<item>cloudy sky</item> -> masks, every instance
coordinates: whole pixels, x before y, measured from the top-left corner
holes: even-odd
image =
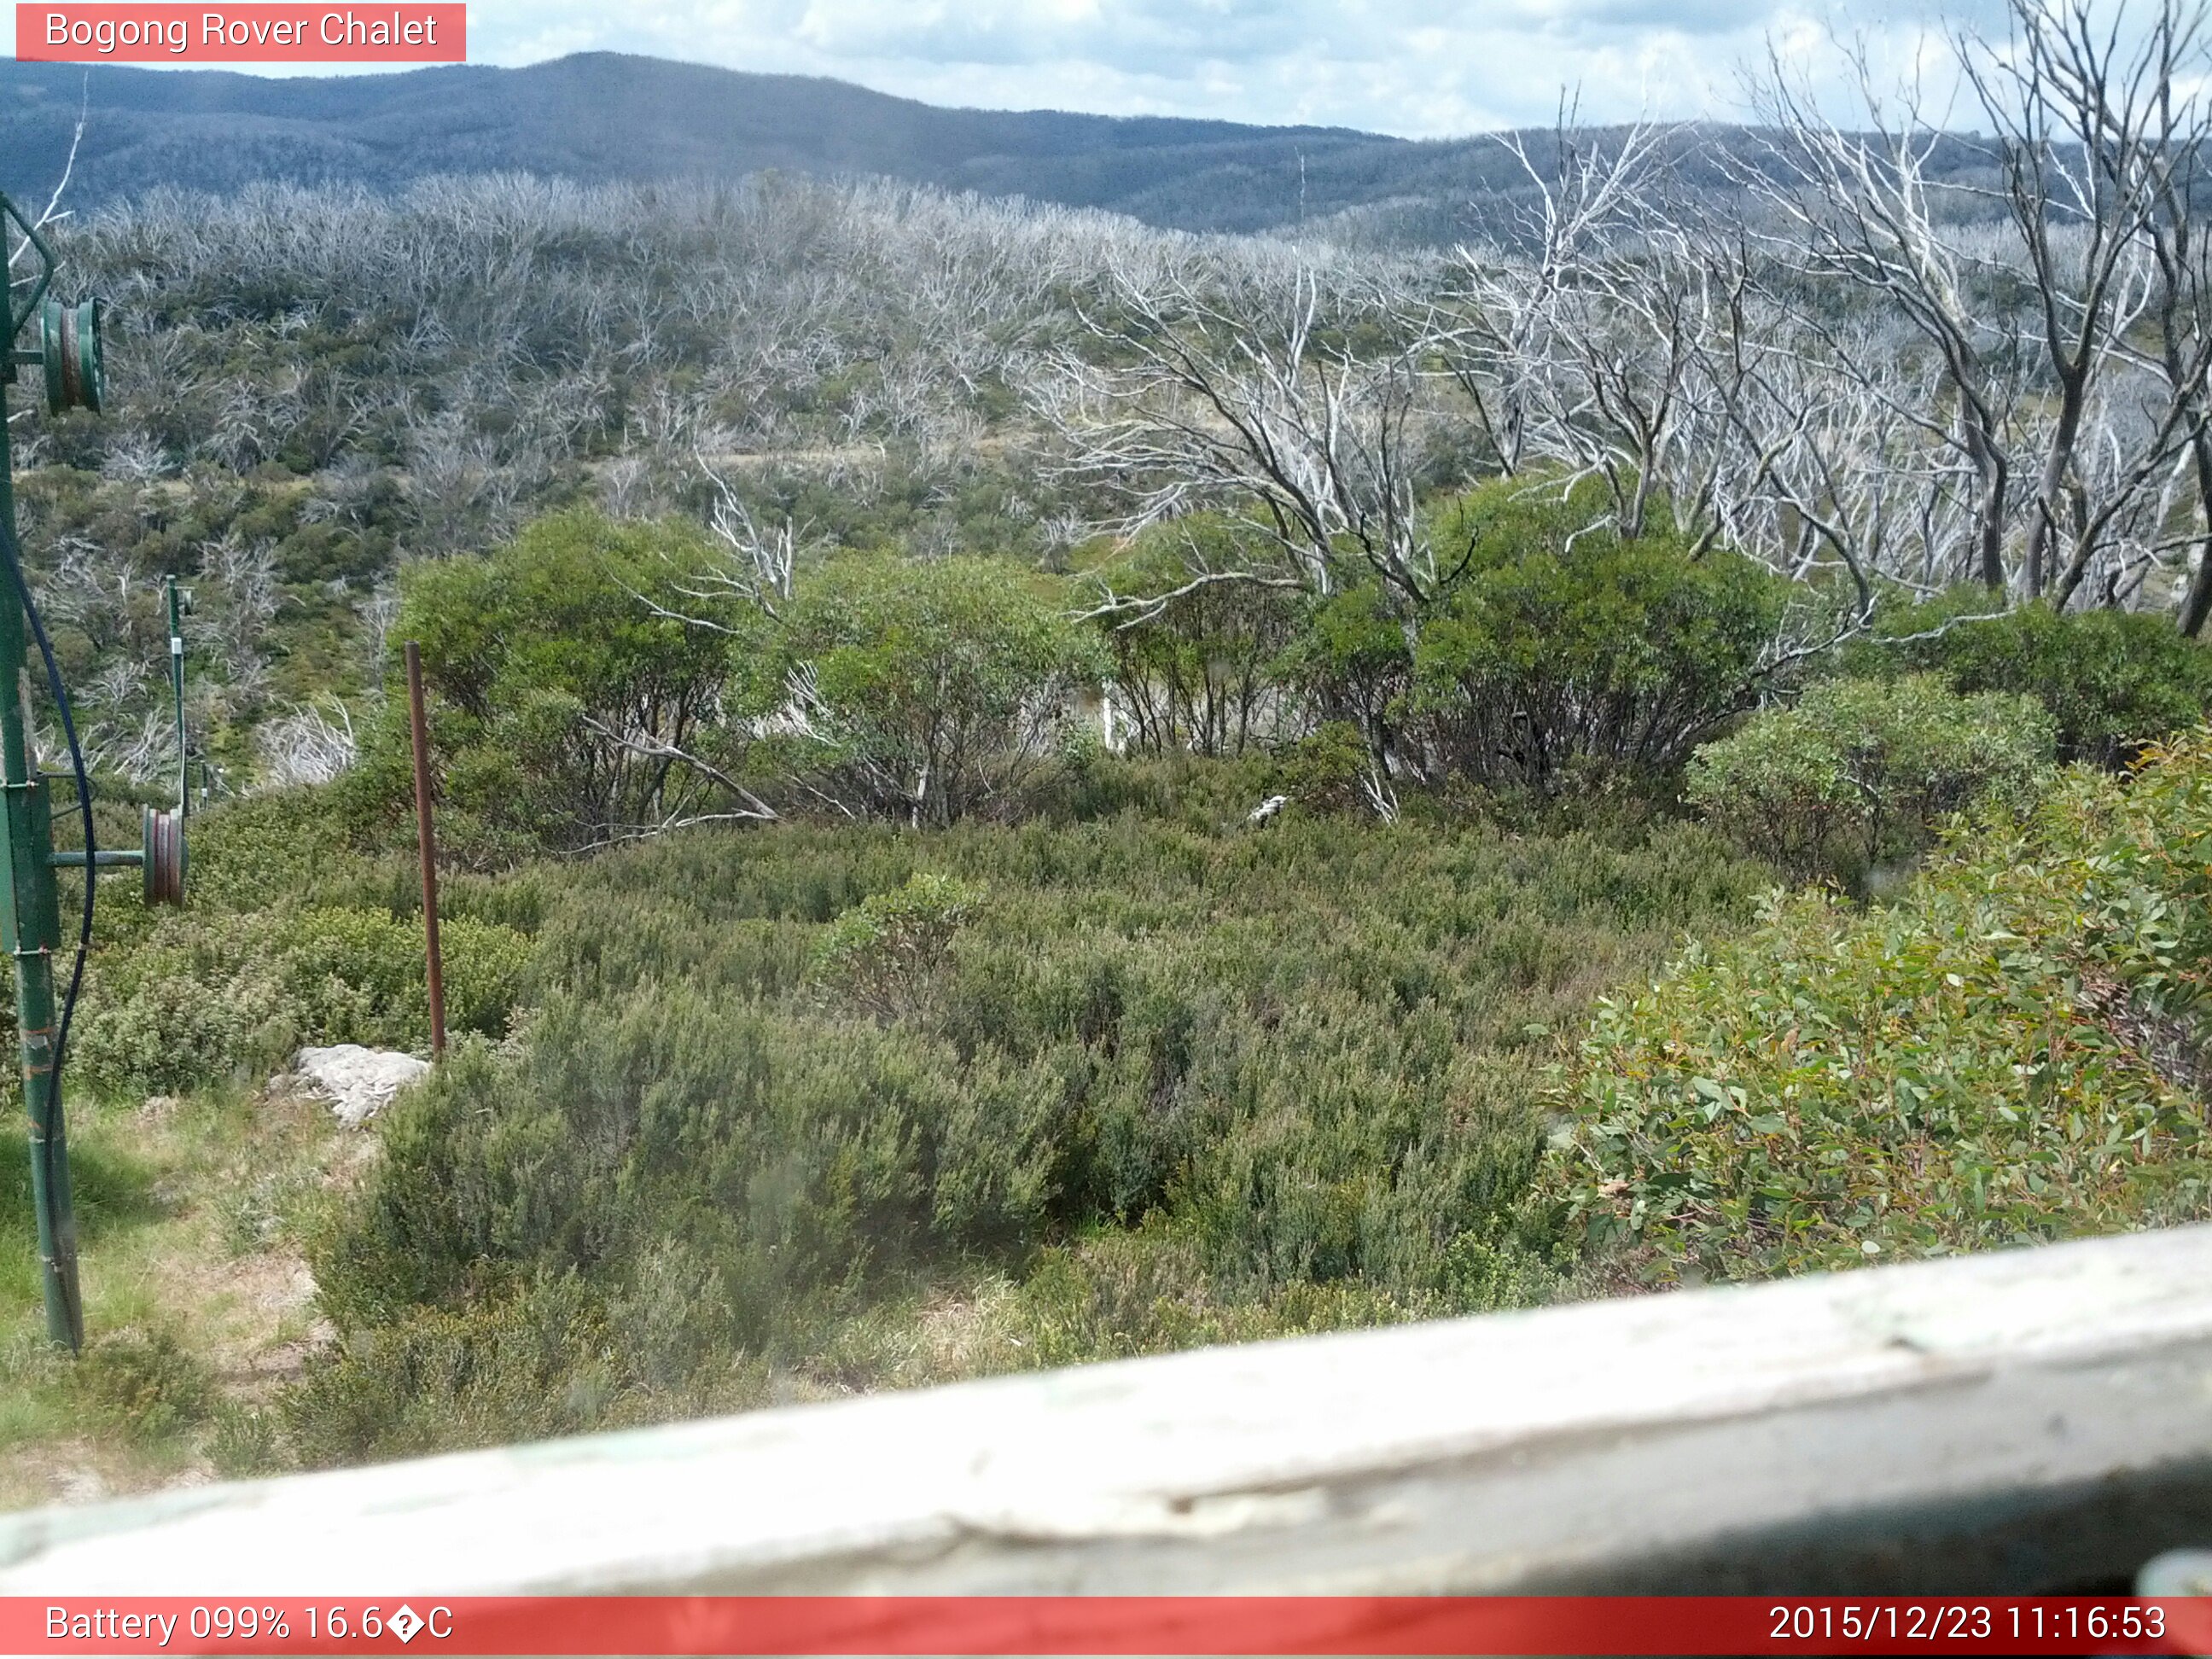
[[[748,69],[831,76],[934,103],[1208,117],[1253,122],[1339,125],[1412,137],[1447,136],[1549,119],[1564,88],[1579,89],[1584,115],[1598,119],[1734,113],[1739,65],[1762,54],[1769,38],[1801,51],[1830,26],[1876,36],[1886,53],[1909,53],[1929,14],[1893,0],[1865,0],[1837,14],[1771,0],[652,0],[614,6],[587,0],[474,0],[470,8],[471,59],[513,65],[592,48],[623,50]]]
[[[1444,137],[1549,121],[1564,92],[1578,95],[1585,119],[1740,115],[1741,70],[1775,46],[1807,64],[1833,60],[1826,46],[1839,36],[1864,41],[1891,71],[1927,52],[1949,19],[1999,23],[2006,0],[469,0],[471,61],[516,66],[589,49],[629,52],[755,70],[828,76],[941,105],[1188,116],[1267,124],[1328,124],[1410,137]],[[0,7],[0,38],[13,42],[12,8]],[[284,73],[275,67],[239,64],[249,73]]]

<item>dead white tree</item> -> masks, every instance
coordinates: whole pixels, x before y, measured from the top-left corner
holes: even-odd
[[[1253,514],[1275,562],[1250,571],[1201,573],[1204,580],[1291,579],[1321,597],[1354,577],[1376,579],[1406,617],[1419,616],[1450,585],[1452,555],[1430,539],[1419,505],[1424,463],[1441,428],[1428,389],[1431,338],[1418,302],[1385,271],[1326,270],[1296,258],[1286,264],[1225,271],[1139,274],[1119,264],[1108,270],[1099,294],[1078,311],[1091,349],[1056,353],[1035,387],[1036,405],[1066,447],[1061,475],[1121,490],[1129,509],[1116,526],[1127,532],[1199,507],[1230,507]]]
[[[1685,242],[1657,209],[1667,133],[1641,125],[1603,142],[1587,141],[1574,131],[1572,106],[1563,106],[1547,161],[1540,163],[1519,133],[1500,137],[1528,181],[1534,195],[1490,242],[1458,248],[1459,307],[1432,326],[1432,344],[1466,397],[1485,443],[1509,477],[1534,461],[1606,480],[1624,534],[1638,535],[1669,459],[1697,311],[1708,298]]]
[[[343,700],[333,697],[328,701],[335,719],[321,705],[299,704],[284,714],[262,724],[254,734],[261,761],[259,787],[270,789],[325,784],[351,768],[357,756],[358,745],[349,709]],[[169,739],[173,750],[173,732]]]
[[[708,526],[724,556],[717,566],[706,571],[690,571],[670,585],[674,597],[696,602],[696,606],[672,606],[647,592],[632,590],[633,597],[653,616],[717,633],[733,634],[737,629],[706,612],[727,610],[732,604],[775,617],[792,599],[799,537],[795,521],[787,515],[780,525],[763,526],[728,477],[700,456],[696,463],[716,491]]]
[[[1843,49],[1858,94],[1847,125],[1823,111],[1802,75],[1773,53],[1758,100],[1769,140],[1753,161],[1736,164],[1737,179],[1782,227],[1768,247],[1814,287],[1839,281],[1906,323],[1936,366],[1935,404],[1897,406],[1933,441],[1953,447],[1971,470],[1976,484],[1972,520],[1958,577],[1977,580],[2001,594],[2008,586],[2007,537],[2014,463],[2010,436],[2019,405],[2015,333],[1991,319],[1984,282],[1992,258],[1942,202],[1936,162],[1949,144],[1942,118],[1929,119],[1917,81],[1886,94],[1863,44]],[[1887,378],[1887,365],[1867,366],[1873,379]]]
[[[88,100],[88,74],[81,85],[80,106],[63,167],[47,201],[31,224],[41,233],[68,219],[71,211],[63,206],[84,136]],[[38,280],[31,236],[11,230],[6,246],[7,289],[12,308],[15,290]],[[11,423],[29,415],[33,405],[27,401],[7,417]]]
[[[2156,0],[2146,14],[2121,12],[2100,21],[2081,0],[2013,0],[2011,39],[1996,46],[1972,43],[1978,60],[1991,64],[1983,101],[2007,112],[2019,172],[2033,164],[2060,178],[2078,236],[2094,249],[2101,236],[2124,231],[2146,292],[2136,312],[2115,325],[2100,368],[2117,386],[2087,454],[2052,538],[2070,527],[2067,555],[2052,573],[2051,598],[2063,607],[2102,562],[2099,598],[2109,603],[2132,595],[2154,568],[2184,565],[2178,623],[2195,635],[2212,612],[2212,283],[2201,198],[2208,143],[2212,140],[2212,49],[2202,0]],[[2078,279],[2064,301],[2076,319],[2087,316]]]
[[[1930,479],[1929,526],[1957,524],[1957,493],[1942,483],[1955,469],[1972,480],[1957,560],[1921,575],[1972,576],[2008,598],[2136,602],[2154,569],[2205,544],[2203,528],[2178,544],[2170,527],[2178,511],[2201,516],[2212,482],[2204,246],[2194,196],[2208,134],[2202,4],[2160,0],[2148,17],[2093,12],[2084,0],[2012,0],[2006,39],[1958,32],[1948,60],[1994,136],[1985,142],[1947,136],[1948,119],[1925,111],[1917,82],[1881,91],[1863,46],[1843,49],[1858,94],[1847,118],[1831,117],[1775,56],[1759,94],[1771,142],[1736,176],[1780,228],[1765,239],[1769,257],[1796,276],[1771,290],[1790,301],[1783,337],[1816,343],[1815,356],[1905,422],[1891,447],[1893,465]],[[1833,349],[1864,328],[1838,320],[1837,284],[1857,308],[1895,319],[1912,337],[1908,349],[1883,352]],[[2192,629],[2212,610],[2212,577],[2191,581],[2180,620]]]
[[[2201,15],[2166,1],[2140,35],[2123,11],[2096,21],[2081,0],[2012,0],[2010,38],[1998,43],[1966,33],[1955,44],[1959,62],[1994,132],[2002,195],[2033,295],[2028,309],[2052,414],[2040,429],[2043,444],[2021,562],[2021,586],[2030,598],[2049,592],[2063,607],[2111,536],[2133,516],[2150,486],[2201,425],[2200,403],[2209,358],[2200,339],[2175,365],[2163,399],[2135,337],[2161,297],[2154,223],[2179,180],[2199,167],[2205,114],[2191,82]]]

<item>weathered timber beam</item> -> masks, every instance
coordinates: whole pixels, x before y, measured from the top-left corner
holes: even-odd
[[[1188,1353],[554,1443],[0,1517],[0,1593],[243,1594],[812,1591],[899,1593],[1449,1592],[1516,1589],[1972,1591],[2118,1586],[2160,1549],[2212,1540],[2212,1226],[1988,1255]]]

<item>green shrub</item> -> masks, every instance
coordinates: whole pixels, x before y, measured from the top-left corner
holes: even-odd
[[[681,524],[617,524],[590,512],[544,518],[489,556],[417,563],[408,571],[392,644],[419,639],[450,819],[441,836],[456,848],[495,858],[532,842],[563,848],[591,844],[730,804],[721,769],[737,764],[721,704],[733,671],[760,649],[766,618],[716,588],[717,556],[702,534]],[[398,811],[409,789],[404,698],[392,696],[352,790],[380,794],[388,811]]]
[[[767,1363],[854,1386],[918,1302],[1001,1277],[1015,1283],[988,1364],[1043,1351],[1072,1358],[1539,1299],[1553,1272],[1508,1226],[1544,1144],[1534,1101],[1547,1036],[1694,920],[1747,909],[1758,873],[1698,826],[1673,823],[1625,845],[1584,835],[1525,841],[1477,830],[1365,829],[1300,815],[1251,836],[1236,810],[1220,831],[1131,814],[1065,826],[963,823],[921,837],[884,825],[696,833],[581,865],[539,930],[526,984],[534,1014],[510,1043],[458,1045],[437,1076],[380,1121],[385,1154],[312,1258],[341,1346],[316,1382],[312,1460],[362,1445],[417,1446],[494,1431],[403,1398],[428,1372],[368,1339],[394,1332],[443,1369],[499,1345],[518,1297],[573,1275],[610,1337],[579,1363],[599,1423],[676,1412],[746,1366]],[[523,1368],[514,1431],[541,1431],[540,1401],[567,1383]],[[1196,767],[1189,787],[1249,798],[1250,769]]]
[[[804,580],[781,643],[780,672],[765,684],[761,712],[773,714],[798,687],[809,735],[785,745],[780,763],[787,773],[825,775],[825,790],[850,806],[916,823],[943,824],[988,809],[1012,807],[1017,790],[1057,748],[1075,693],[1103,679],[1107,665],[1095,633],[1069,619],[1048,580],[1004,561],[963,557],[922,561],[848,556]]]
[[[1301,805],[1318,811],[1349,811],[1367,805],[1368,798],[1364,782],[1370,773],[1370,757],[1358,728],[1347,722],[1331,720],[1290,747],[1279,758],[1272,780],[1275,787]]]
[[[854,1303],[872,1279],[923,1260],[928,1251],[1035,1222],[974,1203],[939,1202],[934,1187],[951,1182],[988,1192],[1022,1148],[960,1122],[961,1085],[943,1049],[916,1036],[713,1004],[687,988],[649,986],[602,1011],[556,997],[536,1014],[526,1054],[451,1062],[386,1123],[384,1162],[362,1227],[317,1267],[333,1307],[389,1305],[457,1296],[480,1261],[514,1263],[529,1272],[591,1269],[604,1290],[621,1285],[661,1249],[684,1247],[714,1265],[727,1294],[685,1313],[717,1344],[758,1350]],[[963,1176],[963,1158],[989,1166]]]
[[[189,907],[196,911],[264,910],[277,901],[311,903],[324,900],[327,888],[358,877],[366,860],[352,845],[342,795],[331,789],[293,788],[223,802],[212,811],[197,811],[187,820]],[[137,886],[136,877],[129,874],[102,879],[101,903]],[[412,850],[411,817],[405,845]]]
[[[1330,724],[1348,726],[1359,734],[1371,760],[1382,764],[1404,750],[1414,662],[1409,629],[1379,584],[1353,582],[1308,605],[1301,627],[1276,663],[1275,672],[1282,683],[1300,695],[1325,730]]]
[[[1626,542],[1603,524],[1590,491],[1511,480],[1492,482],[1455,500],[1437,515],[1439,544],[1463,550],[1466,572],[1439,612],[1424,620],[1415,655],[1413,705],[1427,742],[1449,769],[1485,787],[1516,787],[1547,796],[1609,780],[1636,785],[1668,779],[1697,744],[1753,702],[1761,689],[1761,665],[1780,617],[1786,585],[1752,561],[1722,549],[1694,552],[1686,539],[1663,526]]]
[[[2060,614],[2038,603],[1991,620],[1955,623],[1932,637],[1892,647],[1875,642],[1861,657],[1881,655],[1945,674],[1960,693],[2001,692],[2033,696],[2054,720],[2057,757],[2063,762],[2082,761],[2111,769],[2126,766],[2147,746],[2198,725],[2212,709],[2212,651],[2179,633],[2167,615],[2099,610]],[[1916,610],[1889,623],[1892,633],[1935,632],[1937,621]],[[1977,610],[1988,602],[1978,590],[1973,604]]]
[[[1256,1339],[1393,1323],[1443,1308],[1407,1304],[1356,1280],[1295,1281],[1261,1298],[1225,1293],[1190,1230],[1157,1216],[1133,1231],[1098,1232],[1041,1253],[1000,1320],[1023,1366],[1067,1365]]]
[[[1777,902],[1757,930],[1738,941],[1690,950],[1646,994],[1605,1002],[1558,1099],[1568,1114],[1530,1212],[1541,1231],[1559,1224],[1617,1273],[1650,1280],[1790,1273],[2203,1218],[2211,1195],[2197,1036],[2212,940],[2212,734],[2198,734],[2153,757],[2130,788],[2086,769],[2066,774],[2025,828],[1963,831],[1894,906],[1854,913],[1817,894]]]
[[[301,1382],[283,1401],[283,1416],[292,1452],[311,1465],[348,1463],[568,1434],[606,1419],[608,1407],[630,1382],[602,1307],[572,1275],[544,1282],[460,1314],[422,1310],[314,1354]]]
[[[915,1006],[922,988],[945,959],[955,934],[983,896],[981,887],[939,874],[919,872],[893,891],[872,895],[841,915],[823,935],[814,951],[815,976],[885,1019]]]
[[[205,1367],[182,1346],[170,1330],[130,1328],[94,1336],[79,1361],[74,1380],[91,1401],[118,1427],[150,1439],[173,1437],[206,1418],[214,1405],[216,1389]]]
[[[428,1045],[428,1026],[420,919],[398,920],[383,912],[320,906],[305,910],[230,913],[190,911],[163,915],[134,948],[95,958],[72,1043],[84,1073],[101,1085],[143,1093],[179,1092],[210,1080],[273,1070],[300,1044],[348,1042],[419,1049]],[[531,945],[526,936],[497,924],[455,918],[441,929],[449,1021],[454,1030],[501,1033],[520,994]]]
[[[1976,809],[2025,805],[2052,763],[2052,720],[2032,698],[1997,693],[1957,696],[1933,676],[1914,675],[1893,680],[1852,679],[1819,682],[1792,708],[1764,711],[1732,736],[1699,749],[1688,772],[1687,797],[1706,817],[1742,845],[1802,879],[1825,878],[1860,889],[1875,867],[1923,850],[1945,816]]]
[[[326,1042],[348,1042],[378,1047],[419,1048],[428,1042],[428,1011],[421,917],[400,919],[384,912],[319,907],[289,916],[278,927],[276,941],[285,984],[299,1006],[301,1028]],[[501,1036],[517,1000],[530,950],[528,938],[502,925],[446,916],[441,925],[442,984],[449,1030]]]
[[[1182,751],[1213,756],[1236,754],[1276,735],[1283,680],[1278,659],[1298,632],[1301,607],[1294,595],[1279,587],[1240,582],[1203,582],[1205,573],[1266,566],[1259,526],[1219,514],[1200,513],[1150,529],[1100,577],[1123,597],[1175,594],[1156,609],[1103,616],[1100,623],[1122,706],[1134,726],[1130,747],[1155,756]]]
[[[73,1066],[98,1085],[143,1094],[180,1092],[203,1083],[253,1070],[273,1070],[304,1037],[298,1009],[274,957],[271,919],[246,914],[190,913],[163,917],[139,945],[94,959],[72,1035]]]

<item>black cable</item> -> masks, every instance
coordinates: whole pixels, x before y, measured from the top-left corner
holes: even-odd
[[[84,888],[79,939],[56,1041],[51,1073],[52,1097],[58,1110],[64,1060],[93,931],[96,860],[91,789],[69,701],[54,653],[21,568],[21,548],[8,515],[0,514],[0,559],[3,559],[44,662],[49,689],[60,716],[74,771],[84,838]],[[42,1139],[44,1191],[52,1194],[53,1139],[50,1133]],[[13,688],[0,688],[0,695],[15,695]]]

